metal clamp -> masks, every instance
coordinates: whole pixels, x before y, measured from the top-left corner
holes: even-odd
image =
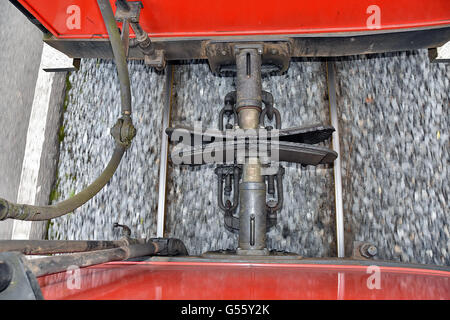
[[[219,208],[225,212],[224,220],[226,229],[231,232],[238,232],[239,228],[239,218],[233,216],[238,206],[239,202],[239,182],[241,174],[241,168],[238,166],[218,166],[215,170],[215,172],[218,176],[218,202]],[[228,198],[224,203],[224,194],[228,197],[230,196],[233,191],[233,202]]]
[[[118,119],[118,120],[111,130],[111,134],[115,140],[117,144],[123,147],[128,148],[131,144],[132,141],[136,134],[136,130],[132,123],[132,119],[128,116],[124,116],[123,118]]]
[[[127,238],[131,237],[131,230],[128,226],[124,225],[122,225],[116,222],[116,223],[113,224],[113,229],[117,228],[121,228],[123,236]]]
[[[268,230],[272,227],[276,225],[277,219],[276,213],[281,210],[284,202],[283,189],[282,180],[285,173],[284,167],[280,166],[278,172],[274,175],[266,175],[267,187],[267,193],[272,196],[275,195],[275,184],[276,186],[276,190],[277,200],[271,200],[266,204],[267,212],[267,228]]]
[[[273,120],[268,116],[271,114],[276,116],[275,117],[276,129],[281,129],[281,117],[280,113],[277,109],[273,107],[269,108],[266,106],[262,111],[260,115],[260,119],[259,120],[260,126],[265,127],[265,123],[264,119],[265,119],[266,115],[269,119],[269,120]],[[272,128],[270,127],[266,127],[267,128]]]
[[[236,103],[236,91],[230,91],[225,97],[224,101],[225,103],[225,107],[220,111],[219,116],[219,130],[222,131],[224,130],[224,121],[226,115],[229,119],[233,115],[234,125],[238,125],[238,115],[235,107]],[[234,127],[228,123],[226,126],[226,129],[231,129]]]

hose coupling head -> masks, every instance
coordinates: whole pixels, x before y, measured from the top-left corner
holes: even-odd
[[[117,144],[118,144],[128,149],[133,139],[136,135],[136,130],[132,123],[131,117],[128,115],[124,115],[124,117],[118,119],[118,120],[111,130],[111,134],[115,140]]]

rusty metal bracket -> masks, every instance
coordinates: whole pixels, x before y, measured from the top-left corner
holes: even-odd
[[[142,1],[129,2],[125,1],[116,1],[116,7],[115,18],[117,22],[122,22],[122,26],[121,39],[125,50],[125,54],[128,59],[129,53],[130,44],[129,29],[131,23],[139,23],[140,11],[143,7]]]
[[[359,241],[354,241],[353,243],[353,247],[352,258],[355,259],[363,259],[365,260],[374,258],[377,255],[378,251],[377,247],[373,244],[369,242]]]
[[[148,35],[139,24],[140,14],[142,8],[143,10],[143,5],[141,1],[134,1],[130,2],[123,0],[119,0],[115,2],[117,7],[115,15],[115,19],[123,23],[121,36],[127,58],[128,56],[130,46],[134,47],[138,45],[144,56],[144,63],[153,67],[160,71],[164,69],[166,65],[165,53],[164,50],[155,50],[152,42]],[[136,37],[136,39],[129,39],[129,29],[130,25],[134,32]]]
[[[145,64],[154,67],[159,71],[163,70],[165,68],[166,64],[165,54],[163,50],[154,50],[153,54],[149,55],[145,55],[144,60]]]
[[[212,72],[220,74],[234,73],[236,72],[235,61],[236,54],[239,49],[244,46],[247,48],[250,46],[254,46],[258,48],[261,55],[262,62],[261,71],[263,74],[272,73],[276,73],[283,74],[289,67],[290,60],[292,55],[290,41],[285,40],[276,41],[272,40],[265,42],[264,41],[251,43],[245,42],[228,42],[210,41],[205,43],[204,48]]]
[[[143,5],[141,1],[116,1],[116,6],[117,8],[115,14],[115,19],[118,21],[123,21],[128,20],[129,22],[133,22],[137,23],[139,22],[140,12],[143,7]]]

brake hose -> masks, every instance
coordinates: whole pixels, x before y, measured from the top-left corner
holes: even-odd
[[[112,49],[120,83],[121,103],[122,116],[111,130],[111,133],[115,139],[116,145],[112,156],[108,164],[100,176],[91,184],[79,193],[71,198],[54,205],[40,206],[13,203],[0,198],[0,220],[11,219],[34,221],[48,220],[62,216],[71,212],[84,204],[98,193],[110,180],[114,174],[125,152],[129,146],[135,134],[135,130],[132,124],[131,117],[131,95],[130,82],[126,57],[125,52],[110,2],[107,0],[97,0],[108,34]]]

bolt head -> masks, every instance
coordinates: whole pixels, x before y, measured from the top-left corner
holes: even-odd
[[[378,252],[377,247],[373,246],[375,245],[370,245],[367,249],[368,254],[372,256],[375,256],[377,253]]]
[[[374,257],[377,253],[377,247],[371,244],[367,243],[364,243],[360,248],[360,252],[363,257],[370,258]]]

